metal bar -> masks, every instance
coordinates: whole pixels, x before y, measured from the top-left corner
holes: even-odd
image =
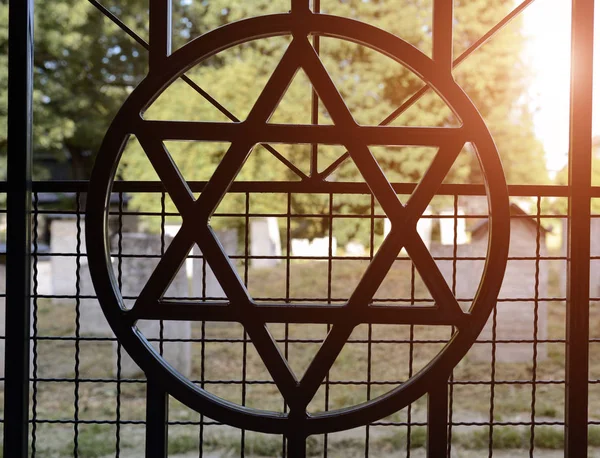
[[[288,458],[306,458],[306,437],[302,436],[292,435],[287,437],[287,454]]]
[[[147,387],[146,418],[146,458],[167,458],[168,449],[168,396],[164,390],[153,381],[148,380]]]
[[[160,302],[138,302],[134,308],[124,313],[124,317],[132,321],[139,320],[192,321],[203,321],[226,322],[240,320],[244,314],[225,302],[219,303],[203,302],[201,307],[195,307],[196,302],[164,300]],[[469,322],[468,314],[457,314],[452,310],[448,310],[434,306],[398,305],[393,307],[372,305],[361,309],[352,309],[352,319],[367,324],[414,324],[434,326],[459,326],[465,325]],[[263,304],[259,303],[252,306],[252,310],[257,319],[269,323],[343,324],[348,321],[349,306],[318,304],[305,305],[280,303],[276,304]]]
[[[568,267],[567,280],[566,357],[565,430],[565,456],[574,457],[587,457],[588,406],[589,322],[590,228],[590,209],[592,153],[592,110],[593,62],[594,0],[572,0],[571,85],[569,173],[569,183],[571,190],[569,202]]]
[[[8,124],[8,153],[7,236],[6,309],[5,354],[11,357],[5,358],[4,433],[4,457],[28,457],[28,432],[30,353],[31,240],[31,199],[32,131],[33,59],[33,28],[34,0],[9,0]]]
[[[139,122],[139,128],[144,131],[153,133],[154,137],[161,140],[207,141],[209,142],[222,141],[233,142],[241,138],[255,144],[261,141],[268,143],[303,144],[310,143],[339,145],[347,143],[350,132],[346,129],[334,125],[266,124],[261,127],[260,131],[249,132],[244,123],[219,122],[162,121],[147,120]],[[462,127],[429,127],[381,126],[353,126],[351,134],[354,141],[367,145],[398,146],[439,146],[456,142],[459,138],[464,141],[469,141],[468,134]]]
[[[318,182],[283,182],[249,181],[247,182],[234,182],[227,192],[240,193],[316,193],[370,194],[370,190],[365,183],[353,182],[330,182],[326,181]],[[509,194],[514,197],[568,197],[571,191],[571,187],[564,185],[508,185]],[[89,182],[84,180],[53,180],[51,181],[33,181],[32,186],[33,192],[44,193],[60,193],[64,194],[88,191]],[[145,193],[159,193],[167,190],[162,182],[155,181],[114,181],[113,192]],[[442,183],[437,191],[436,195],[486,196],[485,186],[481,184],[462,184]],[[397,183],[391,183],[395,191],[399,194],[411,194],[416,187],[416,183]],[[187,181],[189,188],[194,192],[202,192],[206,185],[206,181]],[[590,193],[591,198],[600,198],[600,186],[592,186]],[[9,190],[8,182],[0,180],[0,193],[5,193]]]
[[[319,97],[313,86],[311,97],[311,124],[315,125],[319,125]],[[316,142],[311,145],[311,153],[310,176],[313,178],[318,177],[318,154],[319,146]],[[312,42],[313,47],[318,56],[320,53],[320,36],[316,33],[313,37]],[[319,14],[321,9],[320,0],[313,0],[313,12]]]
[[[503,28],[535,0],[525,0],[515,8],[493,27],[485,34],[477,40],[454,61],[453,68],[461,64],[467,57],[484,44]],[[387,125],[397,118],[415,103],[432,88],[426,84],[416,92],[399,107],[380,123],[380,125]]]
[[[433,59],[444,72],[451,72],[453,65],[453,0],[435,0],[433,11]]]
[[[305,13],[310,12],[310,0],[291,0],[291,9],[292,13]]]
[[[150,71],[158,70],[163,66],[165,59],[171,54],[172,28],[172,0],[150,0],[149,39],[149,59]]]
[[[427,458],[445,458],[447,450],[448,430],[447,432],[448,406],[448,384],[446,380],[441,380],[432,389],[428,394],[427,445]]]
[[[105,16],[121,29],[147,51],[150,51],[150,45],[125,24],[109,10],[96,0],[87,0]],[[183,73],[180,78],[230,120],[234,122],[241,122],[238,118],[208,93],[189,77]],[[267,144],[260,144],[295,173],[302,179],[307,179],[308,177],[276,150],[271,146]],[[167,36],[172,38],[172,33]],[[171,20],[168,24],[172,24]],[[168,54],[170,54],[170,46]]]

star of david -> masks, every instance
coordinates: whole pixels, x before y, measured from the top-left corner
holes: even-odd
[[[254,105],[246,120],[238,123],[141,121],[144,125],[136,134],[147,155],[182,217],[182,227],[169,246],[127,316],[134,322],[139,319],[165,319],[207,321],[237,321],[242,323],[292,412],[305,410],[356,325],[362,323],[385,323],[465,326],[468,316],[460,307],[416,229],[416,224],[453,164],[465,142],[462,128],[435,129],[403,127],[366,127],[357,124],[314,49],[307,39],[294,38]],[[209,224],[211,217],[255,145],[260,142],[343,144],[375,197],[392,223],[392,228],[346,304],[342,306],[278,304],[257,304],[252,299]],[[435,158],[406,204],[402,203],[371,152],[368,145],[426,145],[439,147]],[[230,141],[231,145],[197,200],[194,196],[162,142],[169,139],[216,141]],[[198,245],[226,294],[228,303],[186,303],[161,299],[188,255],[194,244]],[[307,323],[333,323],[332,328],[303,377],[298,380],[266,327],[269,321]],[[406,249],[434,299],[435,306],[412,306],[384,307],[371,305],[374,295],[402,248]],[[304,70],[335,124],[329,126],[276,125],[268,122],[299,69]]]

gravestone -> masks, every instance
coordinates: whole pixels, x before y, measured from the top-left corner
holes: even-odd
[[[345,248],[345,252],[346,256],[354,257],[358,257],[365,256],[366,252],[366,249],[364,245],[359,242],[353,241],[351,241],[346,244]]]
[[[122,237],[122,254],[127,255],[134,255],[134,257],[123,257],[121,260],[122,296],[137,297],[146,283],[160,259],[155,257],[151,258],[138,256],[160,255],[161,245],[161,235],[137,233],[125,233]],[[184,342],[163,342],[164,359],[185,376],[189,376],[191,371],[191,344],[189,340]],[[164,321],[163,339],[191,339],[191,323],[187,321]],[[170,299],[183,298],[188,297],[188,281],[184,267],[176,275],[164,296]],[[160,320],[141,320],[137,322],[137,327],[147,339],[158,339],[160,335]],[[121,354],[121,376],[126,378],[138,375],[142,372],[135,362],[127,354],[123,348]],[[115,360],[115,374],[117,370],[117,342],[114,346]],[[172,240],[171,236],[165,236],[165,247],[169,245]],[[125,303],[129,307],[133,306],[134,299],[125,299]],[[152,345],[159,351],[159,342],[153,340]],[[117,260],[114,259],[115,273]]]
[[[302,257],[310,256],[311,248],[309,239],[291,239],[291,251],[292,256]]]
[[[106,319],[96,296],[89,270],[86,258],[84,263],[82,261],[80,273],[80,289],[82,297],[80,300],[80,334],[86,336],[95,336],[104,337],[113,335],[112,331]],[[92,298],[84,296],[94,296]]]
[[[534,336],[535,302],[536,260],[510,260],[508,262],[497,305],[496,330],[496,340],[506,341],[533,340]],[[509,249],[509,257],[536,257],[537,231],[541,230],[540,245],[540,257],[548,256],[545,237],[548,230],[538,225],[535,219],[524,217],[511,217],[511,237]],[[533,342],[496,343],[495,357],[497,362],[516,363],[533,363]],[[484,258],[487,248],[487,220],[472,232],[471,255]],[[544,340],[548,338],[547,323],[548,317],[547,302],[538,300],[537,313],[537,339]],[[479,361],[490,361],[492,356],[492,343],[475,344],[469,353],[469,357]],[[539,262],[539,275],[538,298],[548,297],[548,262]],[[493,340],[493,313],[479,336],[479,340]],[[547,344],[537,343],[537,360],[541,361],[547,358]],[[511,204],[511,216],[527,215],[517,205]],[[472,274],[468,276],[473,280],[472,289],[477,288],[481,275]],[[483,261],[473,261],[479,264],[479,271],[483,268]],[[502,299],[513,299],[510,301],[502,301]]]
[[[281,259],[257,259],[254,257],[263,256],[278,257],[282,255],[281,245],[281,241],[277,219],[274,217],[268,217],[264,218],[252,218],[250,221],[250,246],[251,266],[258,268],[274,267],[280,263]]]
[[[292,255],[299,257],[329,257],[330,252],[329,249],[330,241],[329,237],[322,237],[320,238],[314,238],[311,242],[307,239],[292,239],[291,244]],[[333,236],[331,239],[331,255],[334,256],[337,254],[337,239]]]
[[[203,258],[193,257],[192,282],[192,297],[210,300],[226,298],[225,294],[213,271]],[[215,230],[216,235],[224,249],[225,254],[229,256],[236,256],[238,251],[238,233],[237,229]],[[197,244],[193,250],[193,256],[201,256],[202,254]],[[231,261],[235,266],[235,259]]]
[[[51,257],[52,289],[54,295],[63,295],[74,296],[76,288],[76,264],[77,234],[78,230],[76,218],[69,217],[53,219],[50,224],[50,250],[53,256]],[[85,254],[85,225],[83,219],[80,222],[80,251]],[[64,299],[57,298],[54,302],[64,302]]]
[[[464,216],[464,210],[458,210],[456,219],[454,216],[454,210],[447,210],[440,212],[441,219],[439,219],[440,223],[440,237],[442,245],[454,245],[456,236],[456,244],[459,245],[467,243],[466,220],[460,216]],[[455,223],[456,225],[456,235],[455,232]]]
[[[421,217],[417,223],[417,231],[424,243],[428,250],[431,246],[432,233],[433,219],[430,217],[432,214],[430,207],[427,207],[423,214],[426,217]]]
[[[432,212],[430,207],[427,207],[423,214],[425,217],[418,218],[417,227],[417,231],[419,235],[428,249],[431,247],[432,236],[433,218],[431,218]],[[388,218],[384,218],[384,239],[390,233],[392,227],[391,222]],[[407,256],[406,251],[403,247],[401,253],[403,256]]]
[[[40,259],[38,256],[37,267],[37,295],[53,295],[52,282],[52,262],[48,259]]]

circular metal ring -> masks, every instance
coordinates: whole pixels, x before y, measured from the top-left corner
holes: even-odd
[[[168,393],[191,408],[218,421],[240,428],[269,433],[290,434],[298,421],[304,422],[303,431],[314,434],[338,431],[365,425],[398,411],[428,392],[435,384],[447,379],[451,371],[464,356],[483,328],[497,300],[507,260],[510,225],[507,187],[498,153],[488,129],[474,105],[449,74],[438,69],[434,61],[401,39],[378,28],[350,19],[320,14],[305,15],[300,26],[290,13],[248,19],[229,24],[199,37],[168,57],[163,67],[150,73],[131,94],[114,119],[104,139],[91,176],[86,213],[86,234],[90,271],[100,304],[115,334],[124,347],[149,378],[162,385]],[[162,92],[165,88],[193,66],[215,54],[239,44],[261,38],[298,34],[300,29],[302,34],[316,34],[354,42],[376,50],[410,69],[437,92],[462,121],[468,139],[475,147],[484,177],[490,211],[488,254],[479,289],[468,314],[468,326],[461,327],[433,360],[409,380],[387,393],[366,403],[344,409],[299,417],[247,408],[222,399],[200,388],[173,369],[155,350],[137,328],[125,319],[125,309],[111,265],[107,226],[109,201],[117,167],[127,139],[142,120],[142,113]]]

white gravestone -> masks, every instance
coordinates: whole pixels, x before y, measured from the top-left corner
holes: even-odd
[[[456,237],[456,244],[461,245],[467,243],[467,239],[466,224],[464,216],[464,211],[458,210],[456,219],[454,216],[454,211],[443,211],[439,214],[443,217],[440,220],[440,233],[442,245],[453,245],[455,242],[455,235]],[[455,222],[456,224],[456,235],[455,232]]]
[[[430,217],[432,214],[430,207],[427,207],[422,217],[418,220],[417,225],[417,231],[419,235],[423,241],[428,250],[429,250],[431,246],[432,232],[433,219]]]
[[[253,218],[250,222],[250,247],[251,265],[258,268],[273,267],[280,263],[280,259],[256,259],[253,257],[262,256],[280,257],[282,253],[281,246],[281,241],[278,223],[276,217],[268,217],[266,218]]]
[[[292,256],[301,257],[329,257],[329,249],[330,241],[329,237],[323,237],[319,238],[314,238],[311,242],[307,239],[292,239],[291,244]],[[335,256],[337,252],[337,239],[333,236],[331,239],[331,255]]]
[[[74,296],[76,288],[76,267],[77,231],[78,233],[77,220],[74,218],[61,218],[52,220],[50,227],[50,250],[53,255],[51,258],[52,288],[54,295],[63,295]],[[80,222],[80,251],[85,254],[85,225],[83,219]],[[56,302],[64,301],[64,299],[57,298]]]
[[[351,241],[346,244],[345,248],[345,252],[346,256],[354,257],[358,257],[363,256],[366,254],[366,250],[364,245],[358,242],[354,241]]]
[[[37,265],[37,295],[53,295],[52,282],[52,262],[49,260],[42,260],[38,258]]]
[[[188,339],[188,341],[180,342],[163,342],[163,355],[166,361],[185,376],[189,376],[191,372],[191,323],[187,321],[164,321],[163,339]],[[161,258],[123,257],[121,261],[122,295],[137,297],[148,280]],[[136,233],[125,233],[122,237],[122,254],[143,256],[148,255],[161,255],[161,235]],[[184,267],[176,275],[164,296],[170,299],[184,298],[189,296],[187,275]],[[156,320],[138,321],[137,327],[147,339],[158,339],[160,335],[160,321]],[[126,378],[138,375],[142,372],[135,362],[127,354],[123,348],[121,354],[121,376]],[[115,362],[115,374],[117,369],[117,346],[115,342],[114,346]],[[171,236],[165,236],[165,247],[169,245],[172,240]],[[159,351],[159,341],[153,341],[152,345]],[[114,259],[115,273],[117,273],[117,259]],[[127,304],[131,307],[133,300],[126,300]]]
[[[291,246],[292,256],[303,257],[310,256],[311,249],[310,245],[310,241],[307,239],[291,239]]]
[[[165,235],[170,236],[172,239],[176,236],[182,225],[165,225],[164,229]],[[193,259],[189,256],[186,260],[186,274],[188,278],[191,278],[193,273]]]
[[[423,217],[418,220],[417,225],[417,231],[419,235],[423,241],[428,250],[431,246],[432,231],[433,219],[430,217]],[[387,217],[384,221],[384,238],[387,237],[390,232],[392,227],[391,222]],[[425,216],[432,216],[431,208],[427,207],[423,214]],[[404,248],[402,250],[402,254],[405,255],[407,254]],[[464,232],[464,226],[463,229]]]
[[[81,335],[90,336],[112,336],[113,334],[111,329],[98,302],[91,278],[87,259],[81,264],[80,277],[80,292],[83,297],[80,300],[80,331]]]
[[[226,298],[225,294],[213,271],[206,261],[202,258],[193,257],[192,282],[192,293],[193,297],[211,300]],[[238,233],[237,229],[228,229],[224,230],[219,230],[215,231],[218,239],[223,247],[225,254],[229,256],[233,256],[237,255],[238,241]],[[193,249],[194,256],[199,256],[202,254],[197,245]],[[230,261],[235,265],[235,260]]]

